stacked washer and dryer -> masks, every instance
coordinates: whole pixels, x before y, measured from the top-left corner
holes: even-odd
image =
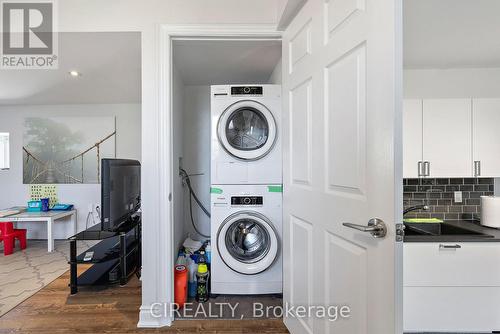
[[[215,294],[265,294],[282,292],[282,164],[281,143],[279,130],[281,118],[281,85],[217,85],[211,87],[211,238],[212,242],[211,283],[211,292]]]

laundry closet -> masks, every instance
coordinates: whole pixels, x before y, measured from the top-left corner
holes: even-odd
[[[182,297],[180,281],[187,279],[187,303],[197,305],[195,295],[199,292],[192,280],[205,270],[206,261],[209,274],[209,301],[205,303],[238,303],[240,308],[233,316],[253,318],[252,305],[256,301],[265,305],[280,306],[282,290],[282,204],[281,103],[281,41],[274,39],[203,39],[179,38],[172,41],[173,77],[172,126],[172,183],[174,187],[172,195],[175,257],[175,283],[176,303]],[[178,312],[176,318],[205,318],[211,316],[199,313],[195,315]],[[227,313],[222,312],[211,317],[232,318]]]

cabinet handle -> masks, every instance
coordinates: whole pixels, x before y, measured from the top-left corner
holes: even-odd
[[[428,161],[424,161],[423,166],[423,176],[430,176],[430,162]]]
[[[418,163],[418,177],[424,176],[423,173],[422,167],[423,163],[424,162],[420,161]]]
[[[457,244],[453,245],[441,244],[439,246],[440,249],[460,249],[461,247],[461,245]]]
[[[481,161],[474,161],[474,176],[477,177],[481,175]]]

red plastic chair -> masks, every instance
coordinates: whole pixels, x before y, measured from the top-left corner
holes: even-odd
[[[27,229],[13,229],[13,222],[0,222],[0,242],[3,241],[4,245],[4,256],[12,254],[14,249],[15,243],[15,239],[19,239],[21,249],[25,249],[27,245],[26,236]]]

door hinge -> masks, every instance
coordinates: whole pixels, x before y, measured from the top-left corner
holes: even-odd
[[[396,242],[402,242],[404,241],[405,231],[404,233],[405,228],[404,224],[396,224]]]

